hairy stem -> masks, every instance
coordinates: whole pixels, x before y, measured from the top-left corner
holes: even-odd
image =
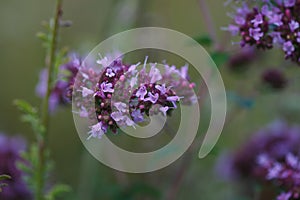
[[[52,88],[52,75],[55,68],[56,58],[57,44],[57,40],[59,25],[60,18],[62,14],[62,0],[56,0],[56,5],[53,23],[51,26],[52,30],[51,36],[51,41],[49,51],[47,56],[48,62],[46,62],[47,68],[47,88],[46,93],[43,104],[42,113],[42,122],[44,129],[43,133],[41,135],[38,139],[39,156],[39,160],[37,170],[37,178],[35,196],[35,200],[43,200],[44,198],[45,179],[46,167],[46,156],[47,137],[49,129],[49,98],[51,94]]]

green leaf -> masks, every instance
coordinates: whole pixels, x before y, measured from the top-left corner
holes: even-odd
[[[47,200],[55,200],[56,198],[64,193],[70,192],[71,190],[71,188],[67,185],[62,184],[58,184],[54,186],[53,187],[48,193],[45,198]]]
[[[0,175],[0,181],[11,179],[11,176],[7,175]]]
[[[225,64],[229,59],[229,54],[225,52],[213,52],[212,54],[211,52],[211,57],[216,65],[218,66],[216,67],[219,67]]]
[[[209,47],[212,45],[213,45],[213,41],[210,36],[206,35],[202,35],[202,36],[195,37],[194,40],[195,40],[201,45]]]
[[[40,117],[39,117],[37,108],[34,107],[25,101],[21,100],[15,100],[14,103],[17,107],[23,114],[21,117],[22,121],[26,122],[30,124],[33,130],[37,135],[41,135],[43,134],[45,129],[40,120]]]

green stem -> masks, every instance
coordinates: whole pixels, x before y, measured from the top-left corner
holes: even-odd
[[[39,160],[37,168],[37,179],[35,195],[35,200],[43,200],[44,198],[45,179],[46,169],[46,153],[47,139],[49,128],[49,98],[51,94],[52,88],[52,75],[55,68],[56,58],[57,44],[57,40],[59,25],[60,18],[62,14],[62,0],[56,0],[56,7],[54,19],[52,26],[51,41],[49,51],[47,57],[48,60],[47,65],[47,89],[43,104],[42,115],[42,122],[44,129],[43,133],[41,135],[38,139],[39,156]]]
[[[54,20],[52,30],[52,36],[50,49],[48,57],[49,61],[47,65],[47,80],[48,78],[46,95],[44,99],[43,105],[42,122],[45,128],[44,135],[45,136],[47,136],[48,129],[49,113],[49,98],[51,94],[52,88],[52,77],[53,71],[55,67],[56,60],[57,40],[59,25],[60,18],[62,14],[62,0],[56,0],[56,8]]]

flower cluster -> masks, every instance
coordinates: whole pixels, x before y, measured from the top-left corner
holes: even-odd
[[[284,159],[279,161],[274,159],[267,154],[263,154],[259,155],[258,160],[258,164],[265,172],[265,179],[274,183],[274,185],[284,188],[285,191],[280,194],[277,199],[279,200],[300,199],[300,162],[299,155],[296,156],[289,152]]]
[[[262,79],[263,83],[264,83],[270,87],[270,88],[278,90],[285,88],[288,82],[287,77],[286,79],[284,72],[280,70],[275,68],[272,68],[265,70],[262,75]]]
[[[7,200],[26,200],[33,199],[30,192],[22,178],[23,178],[23,174],[17,167],[16,162],[21,162],[20,151],[25,150],[25,144],[23,140],[19,138],[10,138],[1,133],[0,134],[0,174],[4,174],[8,175],[13,178],[4,182],[8,184],[7,188],[6,186],[0,194],[0,199]]]
[[[75,88],[81,88],[74,93],[79,92],[80,95],[74,95],[76,106],[79,108],[77,112],[81,117],[86,117],[91,119],[95,118],[95,111],[97,120],[96,124],[92,125],[89,134],[89,138],[101,138],[109,129],[115,134],[120,127],[134,127],[136,123],[146,122],[150,115],[160,113],[165,116],[170,115],[171,110],[177,108],[177,104],[182,98],[182,103],[187,104],[193,104],[197,99],[193,90],[195,83],[188,83],[188,73],[187,75],[188,66],[184,66],[179,70],[174,66],[170,66],[167,64],[162,65],[164,69],[159,69],[158,64],[154,63],[150,63],[150,71],[147,70],[146,58],[143,67],[139,63],[130,65],[122,63],[122,58],[111,61],[106,57],[97,61],[98,65],[102,66],[102,70],[98,72],[90,68],[83,67],[80,71],[75,84]],[[88,99],[93,99],[94,111],[88,105]]]
[[[300,161],[299,163],[300,155],[300,149],[299,145],[300,139],[300,126],[290,126],[286,123],[282,121],[275,121],[267,127],[257,132],[246,144],[242,146],[234,153],[226,158],[227,162],[222,164],[222,165],[233,179],[255,180],[262,184],[270,184],[276,188],[284,192],[280,193],[274,192],[278,200],[293,200],[300,199]]]
[[[74,54],[69,55],[69,60],[67,63],[60,66],[57,78],[57,80],[55,80],[55,84],[53,89],[52,90],[49,100],[49,108],[52,112],[53,111],[57,108],[58,105],[62,105],[69,104],[71,101],[72,94],[74,82],[75,78],[77,74],[82,61],[81,60],[78,55]],[[40,73],[39,82],[36,88],[36,93],[39,97],[44,98],[46,94],[47,79],[48,75],[46,69],[43,69]]]
[[[285,54],[286,59],[289,59],[299,64],[300,64],[300,15],[299,17],[300,9],[300,0],[264,0],[261,5],[258,1],[253,1],[255,5],[254,8],[250,8],[248,4],[244,2],[241,7],[236,8],[236,12],[233,16],[235,24],[234,23],[223,29],[230,31],[234,35],[239,35],[242,37],[241,46],[248,45],[263,49],[271,49],[275,44],[281,47]]]

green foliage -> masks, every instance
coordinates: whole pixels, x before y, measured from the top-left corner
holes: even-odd
[[[12,178],[8,175],[0,175],[0,181],[11,179]]]
[[[37,37],[41,40],[44,48],[46,49],[47,55],[49,55],[52,47],[53,46],[53,42],[54,24],[54,19],[50,19],[50,21],[48,22],[43,22],[43,25],[45,29],[45,32],[41,32],[37,33]],[[59,68],[62,64],[67,62],[68,61],[67,54],[69,51],[70,50],[66,47],[60,49],[56,49],[55,54],[55,59],[54,68],[52,72],[51,73],[52,79],[51,87],[55,84],[57,80],[57,76],[59,71]],[[60,26],[67,27],[72,23],[68,21],[62,21],[60,24]],[[51,58],[46,58],[46,62],[50,62],[47,60]]]
[[[41,122],[38,112],[37,108],[34,107],[30,105],[30,104],[23,100],[15,100],[14,103],[17,107],[23,114],[21,116],[21,120],[30,124],[34,132],[37,136],[40,136],[44,133],[45,129]]]
[[[227,62],[229,58],[229,54],[225,52],[217,51],[212,53],[211,52],[211,57],[218,68],[219,67],[223,65]]]
[[[70,190],[72,189],[68,186],[63,184],[56,184],[58,185],[54,185],[50,191],[46,194],[45,200],[54,200],[64,193],[72,191]]]
[[[206,47],[210,47],[212,46],[214,42],[213,41],[209,35],[200,35],[202,36],[198,36],[193,39],[196,41],[201,45]]]

